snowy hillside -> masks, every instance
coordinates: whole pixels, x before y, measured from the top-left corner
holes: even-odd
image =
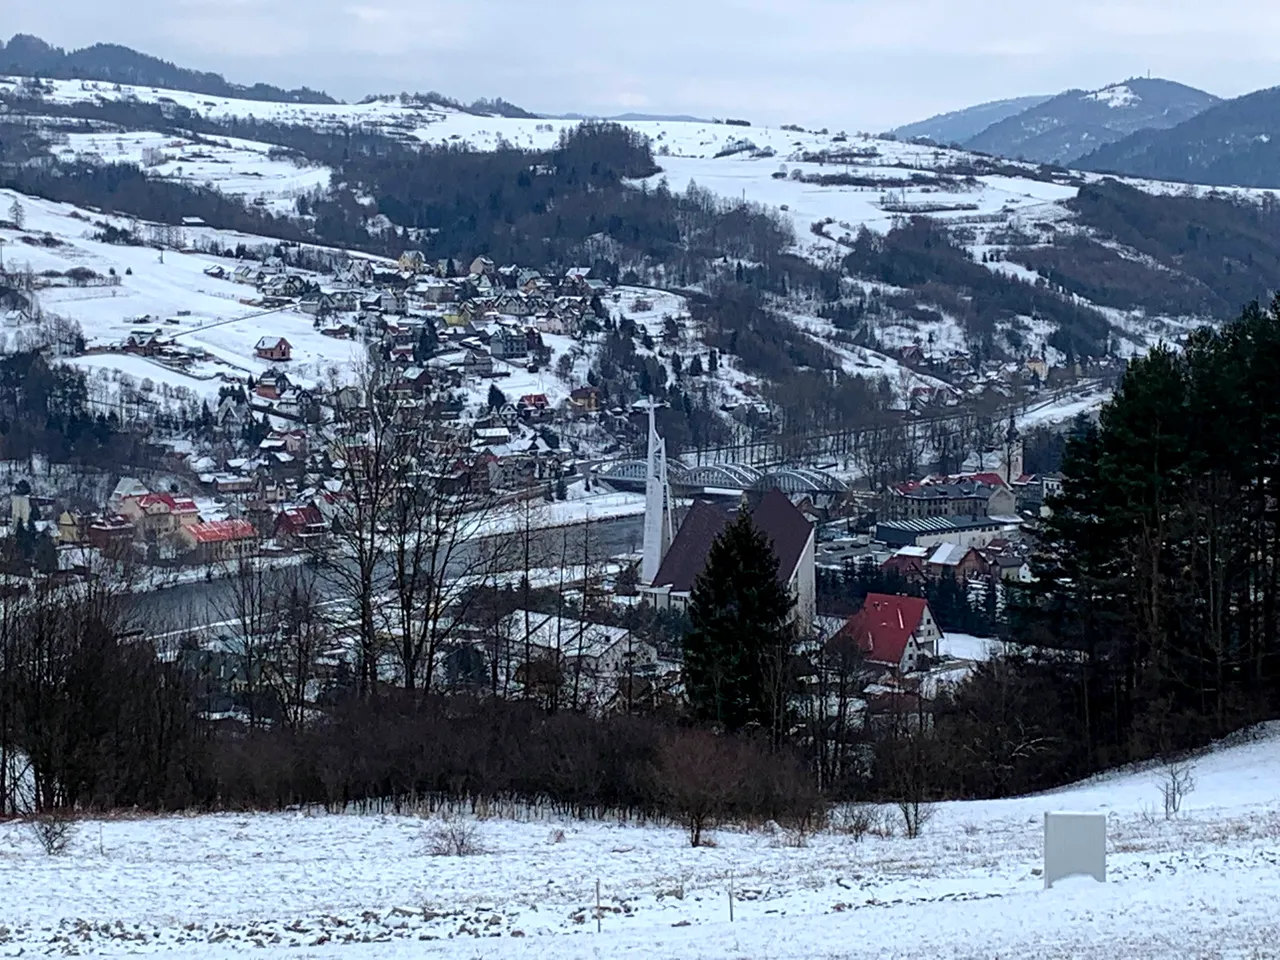
[[[646,183],[652,187],[664,178],[677,191],[693,183],[727,198],[748,200],[783,210],[794,223],[799,249],[824,262],[839,250],[832,240],[855,234],[862,225],[882,234],[899,218],[919,213],[958,223],[978,222],[988,229],[1070,218],[1060,205],[1075,196],[1081,183],[1098,180],[1096,173],[1047,177],[1034,163],[998,162],[971,152],[914,144],[854,132],[751,127],[683,120],[632,120],[625,124],[651,138],[662,172]],[[230,99],[180,91],[85,81],[45,80],[43,100],[48,103],[138,102],[188,109],[212,120],[249,117],[325,130],[355,125],[401,139],[434,144],[463,144],[482,152],[506,145],[533,150],[550,150],[579,120],[485,117],[449,108],[384,98],[357,104],[299,104]],[[258,201],[277,212],[289,212],[299,195],[328,185],[327,169],[271,153],[271,145],[232,138],[182,138],[146,131],[123,134],[111,132],[67,135],[59,155],[140,162],[148,149],[158,161],[150,175],[186,180]],[[1141,89],[1144,103],[1155,100],[1147,86],[1157,81],[1134,81],[1129,85],[1077,96],[1097,109],[1125,115]],[[1176,192],[1186,185],[1134,180],[1135,185],[1152,192]],[[0,94],[20,88],[23,78],[0,78]],[[1049,109],[1059,97],[1031,111]],[[821,223],[825,239],[811,232]]]
[[[682,190],[693,182],[724,196],[787,208],[803,248],[812,247],[811,225],[826,218],[835,234],[857,230],[860,225],[884,232],[896,216],[918,212],[949,218],[976,216],[1001,218],[1032,214],[1032,208],[1074,197],[1075,187],[1043,182],[1027,164],[1027,176],[981,176],[967,181],[969,169],[983,161],[972,154],[835,131],[802,131],[683,121],[629,121],[627,125],[651,138],[664,174],[672,189]],[[548,150],[579,121],[484,117],[445,108],[416,106],[393,100],[338,105],[277,103],[211,97],[187,92],[80,81],[46,81],[48,103],[131,101],[183,107],[211,119],[252,117],[324,130],[351,124],[393,136],[435,144],[464,143],[478,150],[492,150],[504,144],[532,150]],[[286,201],[327,181],[327,171],[267,158],[267,145],[217,138],[213,147],[155,134],[105,135],[72,135],[63,155],[96,154],[104,160],[139,160],[145,147],[160,149],[167,159],[154,173],[212,185],[229,193]],[[832,176],[855,183],[818,182]],[[10,88],[16,88],[20,78],[9,78]]]
[[[1081,230],[1078,214],[1068,206],[1084,185],[1102,181],[1098,173],[1045,172],[1034,164],[997,160],[972,153],[841,131],[765,128],[682,120],[634,120],[627,124],[650,138],[661,173],[631,184],[637,189],[698,187],[719,196],[762,204],[785,215],[794,227],[795,252],[824,267],[839,269],[862,228],[882,236],[920,214],[947,225],[971,258],[996,273],[1048,287],[1055,278],[1018,261],[1018,251],[1068,245]],[[47,105],[124,101],[154,104],[166,111],[189,110],[211,119],[252,117],[321,129],[364,127],[410,143],[455,144],[487,152],[507,146],[549,151],[577,121],[483,116],[437,105],[387,98],[356,104],[302,104],[243,100],[156,88],[120,86],[89,81],[42,81],[43,100]],[[803,330],[825,343],[849,372],[885,372],[902,393],[938,385],[927,377],[900,373],[894,351],[928,343],[933,360],[996,347],[1017,360],[1039,355],[1060,364],[1070,349],[1049,342],[1065,323],[1044,319],[1039,310],[1006,303],[982,306],[977,319],[956,316],[956,301],[889,285],[874,271],[858,272],[861,296],[882,295],[893,300],[864,331],[857,351],[812,316],[817,305],[781,304],[782,312],[802,319]],[[57,133],[55,149],[61,158],[140,162],[149,176],[211,187],[277,214],[297,214],[302,200],[328,188],[332,171],[270,144],[228,137],[141,130],[119,132],[106,129]],[[1086,354],[1105,349],[1132,355],[1203,320],[1203,312],[1184,315],[1144,300],[1099,304],[1089,286],[1092,265],[1083,264],[1085,278],[1074,289],[1058,287],[1055,295],[1094,319]],[[53,306],[67,301],[66,314],[80,319],[81,306],[69,306],[71,300],[130,294],[139,302],[104,327],[91,306],[82,321],[90,339],[118,337],[133,315],[179,310],[178,297],[148,308],[135,280],[119,290],[51,293]],[[1089,109],[1119,116],[1156,100],[1147,81],[1083,95]],[[192,315],[221,314],[200,301],[240,297],[230,283],[198,276],[206,263],[186,262],[194,270]],[[1150,181],[1127,181],[1147,194],[1173,196],[1186,190],[1185,185]],[[307,319],[285,313],[271,327],[291,339]],[[63,222],[74,245],[93,257],[82,241],[84,225]],[[1143,256],[1102,237],[1124,259],[1136,264]],[[978,344],[987,317],[999,326],[989,344]],[[227,345],[195,332],[191,339],[215,351]],[[333,343],[319,343],[309,364],[326,358]],[[557,395],[570,389],[565,381],[536,391]],[[7,88],[32,90],[29,82],[10,77]],[[385,217],[374,217],[370,229],[390,227]],[[657,274],[642,279],[661,286],[667,278]],[[1180,267],[1160,262],[1152,270]],[[736,399],[730,383],[726,400]]]
[[[272,156],[273,145],[233,138],[219,138],[211,142],[171,136],[155,132],[128,132],[124,133],[74,133],[66,135],[66,144],[54,150],[59,159],[96,158],[107,163],[118,162],[135,164],[146,168],[150,176],[186,182],[192,185],[210,187],[281,214],[295,213],[297,197],[329,186],[330,170],[320,165]]]
[[[1195,789],[1172,820],[1161,809],[1159,767],[1119,772],[1049,794],[1002,801],[940,804],[920,840],[902,838],[895,809],[877,810],[878,829],[861,839],[840,831],[821,832],[799,846],[769,833],[719,829],[714,848],[691,849],[679,828],[561,820],[536,810],[494,811],[492,819],[467,820],[483,853],[462,858],[430,855],[440,822],[413,817],[288,813],[85,821],[63,857],[46,857],[22,823],[0,825],[0,954],[115,955],[136,951],[175,957],[230,957],[250,948],[266,957],[638,958],[987,957],[1274,957],[1276,896],[1280,893],[1280,730],[1273,726],[1194,761]],[[1043,812],[1060,809],[1105,812],[1108,819],[1108,883],[1069,879],[1046,891],[1040,877]],[[598,933],[595,910],[597,881],[601,906]]]
[[[152,247],[111,244],[94,239],[95,222],[106,222],[100,214],[0,190],[0,207],[7,211],[16,199],[24,210],[24,229],[0,229],[7,269],[40,274],[86,268],[105,280],[113,276],[119,283],[53,284],[36,289],[38,305],[45,312],[78,322],[90,353],[73,361],[91,370],[118,369],[133,377],[184,388],[201,397],[214,397],[224,383],[264,372],[271,364],[254,356],[254,344],[265,334],[286,337],[295,348],[289,374],[303,384],[325,382],[331,370],[349,367],[358,345],[325,337],[314,329],[313,318],[292,310],[269,310],[245,301],[254,290],[204,273],[207,268],[220,267],[229,272],[236,263],[223,257],[171,249],[161,257]],[[93,353],[93,349],[121,343],[134,333],[155,334],[204,351],[206,358],[183,372],[144,357]],[[180,246],[214,238],[225,247],[243,243],[253,247],[270,243],[262,238],[201,227],[183,228]],[[0,331],[12,347],[31,331],[18,322]],[[119,227],[128,225],[120,218],[106,218]]]

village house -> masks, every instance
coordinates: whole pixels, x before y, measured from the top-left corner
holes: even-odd
[[[300,549],[317,545],[325,540],[329,532],[329,526],[319,508],[312,504],[283,510],[275,518],[273,537],[282,546],[293,549]]]
[[[902,520],[923,517],[952,516],[1010,516],[1016,514],[1016,501],[1012,492],[997,473],[979,473],[973,475],[954,477],[929,477],[892,486],[887,492],[882,503],[883,516],[887,519]]]
[[[245,475],[230,473],[216,474],[213,479],[213,485],[216,492],[226,495],[240,495],[251,492],[255,486],[255,482],[253,478]]]
[[[303,295],[299,301],[299,311],[312,316],[319,316],[331,314],[336,308],[336,303],[334,297],[328,293],[320,291],[312,291]],[[267,359],[275,359],[268,356]]]
[[[259,285],[260,291],[266,296],[285,299],[299,297],[307,292],[308,282],[300,276],[295,274],[278,274],[266,276]]]
[[[836,636],[853,640],[869,663],[905,673],[912,671],[922,664],[923,658],[935,658],[942,632],[933,617],[926,600],[920,598],[871,593],[867,597],[861,610],[850,618]]]
[[[288,340],[280,337],[263,336],[257,343],[255,347],[255,353],[258,358],[274,362],[283,362],[291,360],[292,347]]]
[[[121,516],[134,525],[137,539],[150,543],[158,542],[186,527],[199,523],[200,519],[199,508],[191,498],[162,493],[147,493],[141,496],[128,496],[122,499],[118,512]]]
[[[282,372],[272,369],[261,374],[253,391],[259,396],[271,400],[278,400],[290,389],[291,384],[287,376]]]
[[[494,373],[494,365],[492,357],[479,351],[468,350],[461,359],[460,367],[462,374],[465,378],[478,378],[482,379],[492,377]]]
[[[1061,473],[1047,473],[1045,474],[1022,474],[1015,479],[1011,485],[1016,498],[1018,510],[1045,518],[1052,513],[1047,501],[1061,494],[1063,478]]]
[[[569,328],[563,317],[551,311],[533,317],[533,326],[539,333],[551,335],[564,335],[569,332]]]
[[[126,339],[123,346],[123,352],[134,355],[152,357],[162,354],[170,346],[169,341],[154,333],[132,332]]]
[[[424,278],[418,280],[412,289],[413,294],[426,304],[441,304],[453,302],[456,298],[456,285],[447,281],[436,278]]]
[[[972,579],[989,576],[990,566],[984,556],[976,547],[950,543],[944,543],[932,548],[925,562],[925,571],[931,577],[936,579],[947,575],[960,584]]]
[[[116,485],[108,500],[108,510],[112,513],[119,513],[123,503],[127,498],[144,496],[150,492],[149,487],[139,479],[131,477],[123,477]]]
[[[600,408],[600,391],[598,387],[591,385],[585,385],[571,391],[568,402],[573,413],[586,414],[597,413]]]
[[[551,406],[548,397],[544,394],[528,394],[521,397],[516,405],[517,412],[521,419],[532,422],[538,422],[548,417],[551,412]]]
[[[185,548],[184,560],[191,563],[210,563],[231,560],[251,555],[257,551],[258,533],[250,521],[242,519],[233,519],[204,523],[197,523],[182,528],[178,533],[178,539]]]
[[[911,583],[920,583],[930,579],[936,580],[944,576],[950,577],[960,583],[987,576],[991,573],[992,566],[987,557],[976,547],[947,542],[932,546],[903,546],[881,564],[881,570],[886,573],[896,573]]]
[[[321,335],[330,337],[334,339],[347,340],[353,338],[356,329],[347,323],[339,322],[332,322],[321,327],[319,331]]]
[[[506,326],[502,326],[492,335],[489,346],[491,355],[496,359],[509,360],[527,357],[529,352],[527,336],[523,330]]]
[[[402,271],[412,273],[419,273],[425,269],[427,261],[421,251],[413,250],[407,250],[401,254],[397,262],[398,267]]]
[[[121,516],[101,516],[87,519],[83,526],[83,541],[98,550],[105,556],[115,559],[123,557],[129,550],[137,535],[136,527],[133,523]]]

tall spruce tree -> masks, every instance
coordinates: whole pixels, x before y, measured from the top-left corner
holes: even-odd
[[[794,601],[778,580],[778,560],[768,539],[754,524],[744,509],[712,545],[703,572],[694,583],[689,610],[691,628],[684,640],[686,694],[696,718],[734,732],[750,727],[766,730],[776,742],[782,732],[788,689],[788,671],[797,640],[789,617]]]
[[[1092,767],[1194,747],[1242,725],[1275,716],[1280,709],[1280,517],[1273,492],[1280,486],[1280,397],[1272,384],[1280,361],[1280,298],[1267,310],[1251,304],[1237,321],[1219,330],[1204,329],[1189,336],[1181,351],[1161,347],[1131,364],[1096,425],[1067,444],[1064,487],[1043,530],[1035,565],[1038,582],[1013,591],[1012,634],[1040,647],[1071,652],[1059,667],[1076,678],[1077,728],[1090,748]]]

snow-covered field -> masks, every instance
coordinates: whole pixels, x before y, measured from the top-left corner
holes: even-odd
[[[1177,818],[1166,821],[1160,808],[1158,767],[1112,774],[1050,794],[1002,801],[940,804],[921,839],[822,832],[798,848],[764,832],[718,829],[715,848],[691,849],[679,828],[561,820],[525,812],[511,819],[468,819],[485,853],[459,858],[430,855],[431,836],[439,821],[409,816],[275,814],[122,819],[83,823],[64,857],[46,858],[22,823],[0,826],[0,956],[151,953],[188,957],[228,957],[252,948],[257,955],[286,957],[685,958],[740,960],[878,957],[1257,958],[1280,956],[1280,726],[1273,724],[1195,761],[1196,787]],[[1070,879],[1046,891],[1039,876],[1043,812],[1057,809],[1108,814],[1108,883]],[[603,909],[597,933],[595,907],[597,880]]]
[[[348,368],[360,345],[325,337],[314,329],[313,318],[293,310],[265,311],[253,302],[258,293],[252,287],[205,275],[206,268],[216,265],[229,272],[237,262],[206,254],[167,249],[162,257],[151,247],[110,244],[93,239],[94,221],[109,220],[116,226],[128,226],[123,218],[108,218],[76,207],[0,190],[0,205],[6,212],[15,200],[21,205],[25,222],[22,230],[0,228],[5,266],[11,270],[31,269],[34,274],[85,267],[106,278],[114,271],[118,285],[52,286],[36,291],[42,310],[78,321],[89,348],[123,343],[131,333],[156,333],[183,346],[204,349],[210,360],[195,364],[188,375],[143,358],[106,354],[81,358],[76,362],[88,367],[108,367],[215,396],[224,374],[233,378],[259,374],[272,365],[255,357],[253,346],[265,335],[287,337],[293,348],[293,359],[287,366],[289,376],[302,385],[326,380],[332,367]],[[254,247],[269,242],[260,237],[198,227],[183,229],[187,244],[199,238],[216,239],[225,246],[242,242]],[[32,245],[21,238],[48,235],[58,241],[57,246]],[[21,328],[0,330],[8,337],[18,337]],[[147,323],[134,322],[141,317],[151,317]]]

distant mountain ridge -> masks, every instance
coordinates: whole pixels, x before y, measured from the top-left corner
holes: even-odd
[[[1280,188],[1280,87],[1272,87],[1220,103],[1168,130],[1146,130],[1105,146],[1082,158],[1080,165],[1086,169],[1159,179],[1191,182],[1208,185]]]
[[[924,137],[941,144],[962,143],[971,139],[994,124],[1038,106],[1051,99],[1051,95],[1039,95],[997,100],[954,111],[936,115],[927,119],[895,128],[889,132],[903,139]]]
[[[967,149],[1014,158],[1068,165],[1103,146],[1144,130],[1172,128],[1221,102],[1216,96],[1182,84],[1162,79],[1136,78],[1093,91],[1070,90],[993,124],[962,144]]]
[[[289,90],[261,83],[246,86],[229,82],[217,73],[190,70],[121,45],[101,43],[68,52],[32,35],[17,34],[6,44],[0,39],[0,75],[38,76],[43,78],[65,80],[83,79],[103,82],[175,89],[208,95],[275,102],[334,104],[339,102],[324,93],[305,87]]]

